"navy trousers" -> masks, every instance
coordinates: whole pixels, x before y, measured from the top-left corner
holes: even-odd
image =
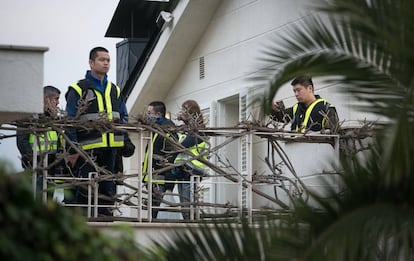
[[[90,156],[95,159],[95,163],[99,166],[113,173],[114,172],[115,160],[117,150],[113,148],[100,148],[88,152]],[[99,182],[98,197],[98,205],[113,205],[115,201],[114,197],[116,193],[116,183],[112,180],[105,180]],[[80,162],[79,167],[78,176],[83,178],[87,178],[90,172],[98,172],[91,164],[87,162],[83,159],[79,158]],[[75,198],[75,203],[80,204],[87,204],[87,185],[83,186],[79,186],[76,191]],[[113,216],[113,213],[110,207],[98,207],[98,216]],[[101,175],[103,173],[98,173]],[[93,203],[93,197],[92,200]]]

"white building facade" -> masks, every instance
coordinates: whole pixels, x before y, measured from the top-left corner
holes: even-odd
[[[267,86],[249,80],[260,68],[259,58],[266,47],[272,44],[272,39],[285,32],[293,24],[300,23],[307,16],[314,15],[309,8],[310,2],[305,0],[208,0],[179,0],[171,11],[173,19],[163,24],[158,38],[146,60],[128,95],[127,105],[130,116],[138,115],[146,110],[148,103],[155,100],[164,101],[174,120],[183,101],[190,99],[196,100],[200,105],[209,127],[232,127],[243,121],[255,119],[258,113],[249,105],[255,96],[265,92]],[[281,143],[297,173],[308,185],[317,188],[321,185],[318,179],[320,173],[332,171],[332,164],[338,159],[339,151],[338,144],[316,143],[312,144],[283,142]],[[219,153],[231,163],[239,173],[255,173],[264,174],[267,170],[264,160],[267,155],[268,144],[266,140],[253,136],[246,151],[245,143],[241,139],[223,148]],[[325,85],[315,79],[315,92],[336,106],[340,120],[346,125],[353,121],[363,120],[367,117],[355,111],[349,105],[352,100],[347,96],[338,92],[338,86]],[[204,180],[204,197],[207,202],[241,204],[240,188],[219,184],[222,179]],[[286,84],[276,95],[277,99],[285,101],[286,106],[292,106],[296,101],[290,85]],[[254,209],[279,207],[253,193],[250,203]],[[141,166],[136,157],[127,160],[126,171],[132,173],[137,172]],[[269,187],[264,186],[259,189],[274,197],[274,185]],[[223,141],[224,137],[213,139],[212,144],[218,144]],[[280,195],[281,199],[288,204],[288,195]],[[283,167],[287,176],[292,175]]]

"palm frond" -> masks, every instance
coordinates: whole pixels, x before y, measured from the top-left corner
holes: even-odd
[[[309,241],[300,236],[303,230],[283,217],[280,222],[268,221],[264,221],[261,224],[251,225],[244,221],[239,224],[224,223],[206,224],[199,224],[198,229],[193,229],[189,227],[185,232],[179,232],[175,233],[173,240],[169,242],[157,243],[157,249],[163,251],[162,255],[168,260],[288,260],[298,258]],[[286,225],[280,225],[283,221]]]
[[[339,182],[345,190],[338,191],[332,187],[327,187],[323,197],[319,193],[308,191],[314,203],[310,204],[303,201],[296,202],[294,216],[298,223],[309,224],[311,235],[315,240],[307,255],[306,260],[312,260],[309,256],[321,257],[321,248],[325,249],[327,260],[375,260],[383,258],[387,260],[395,260],[397,256],[404,260],[408,260],[406,255],[412,257],[414,254],[413,250],[414,224],[412,220],[414,212],[414,178],[412,174],[414,163],[403,160],[405,164],[402,168],[396,161],[392,164],[382,161],[383,153],[389,148],[378,143],[364,160],[344,158],[341,165],[343,173]],[[388,165],[395,166],[389,169]]]
[[[303,256],[303,260],[376,260],[380,259],[385,260],[410,260],[414,254],[412,250],[412,243],[414,232],[414,223],[412,220],[413,213],[412,209],[397,207],[391,204],[378,203],[370,205],[366,207],[357,209],[342,216],[335,222],[325,228],[321,234],[317,236]]]

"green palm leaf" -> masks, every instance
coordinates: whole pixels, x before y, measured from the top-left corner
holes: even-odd
[[[308,191],[315,203],[311,205],[307,202],[297,200],[294,215],[297,223],[305,224],[310,228],[309,233],[313,239],[304,256],[304,260],[376,260],[380,259],[389,260],[407,260],[414,255],[413,249],[414,225],[413,221],[414,213],[414,194],[413,190],[414,179],[412,175],[401,176],[392,183],[387,180],[387,170],[379,160],[383,148],[377,147],[372,149],[370,156],[363,163],[357,160],[351,161],[343,159],[342,166],[344,172],[341,176],[340,182],[345,189],[340,193],[332,188],[326,192],[324,198],[315,192]]]

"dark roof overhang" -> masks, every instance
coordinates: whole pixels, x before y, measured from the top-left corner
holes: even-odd
[[[178,77],[195,47],[204,33],[215,13],[216,8],[221,4],[221,0],[182,1],[176,0],[170,0],[169,3],[146,3],[142,6],[143,2],[149,2],[141,0],[121,0],[109,27],[106,36],[109,37],[121,37],[132,38],[132,34],[126,33],[133,28],[126,29],[122,26],[128,28],[128,24],[120,25],[122,16],[128,15],[128,9],[136,8],[152,14],[147,18],[142,15],[133,14],[134,20],[134,38],[145,39],[148,41],[143,52],[137,62],[124,85],[122,92],[123,96],[127,99],[127,104],[130,114],[138,113],[142,111],[142,105],[152,100],[163,100]],[[161,11],[166,11],[172,13],[174,18],[166,27],[157,25],[156,21],[158,16]],[[152,10],[153,6],[149,6],[147,4],[153,4],[158,5],[156,11]],[[137,25],[147,22],[147,29]],[[119,34],[115,34],[115,24],[118,23],[118,29]],[[143,37],[143,32],[150,32],[147,37]],[[142,28],[142,32],[137,32],[136,28]],[[156,56],[151,53],[157,49]],[[142,81],[138,86],[137,83],[141,78]],[[149,66],[146,62],[152,61]],[[135,3],[128,7],[127,4]],[[175,9],[180,6],[178,10]]]
[[[169,12],[173,10],[179,0],[160,1],[138,0],[120,0],[110,23],[106,32],[105,37],[124,38],[150,38],[157,30],[156,20],[162,10]]]
[[[144,49],[125,84],[122,88],[122,93],[125,99],[127,100],[142,70],[145,66],[147,60],[156,44],[161,33],[160,27],[163,24],[157,24],[157,19],[159,16],[161,11],[171,12],[176,6],[179,0],[153,1],[155,0],[120,0],[104,37],[109,37],[129,39],[145,39],[147,43]]]

